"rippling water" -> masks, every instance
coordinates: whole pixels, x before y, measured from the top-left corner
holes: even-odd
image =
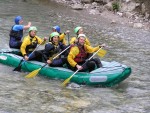
[[[63,112],[72,113],[70,112],[79,113],[146,113],[150,113],[150,73],[149,69],[150,63],[150,32],[138,29],[134,29],[126,26],[116,25],[111,25],[109,21],[99,16],[89,16],[86,12],[82,11],[74,11],[66,7],[61,6],[47,0],[44,0],[41,2],[34,0],[24,0],[25,2],[18,0],[0,0],[0,48],[8,48],[8,43],[9,39],[8,35],[10,29],[13,24],[13,20],[16,15],[22,15],[24,19],[24,23],[31,21],[33,26],[34,25],[38,27],[38,36],[49,36],[51,31],[51,27],[57,24],[61,26],[63,32],[68,29],[71,31],[70,36],[74,36],[73,28],[79,25],[83,26],[85,30],[87,35],[91,41],[92,45],[96,45],[105,42],[109,46],[107,55],[103,60],[111,61],[114,60],[125,64],[131,67],[133,71],[130,77],[117,86],[110,88],[102,88],[98,87],[82,86],[75,88],[70,87],[66,88],[63,88],[59,85],[63,82],[59,80],[52,80],[48,79],[38,76],[33,79],[25,79],[24,76],[28,73],[20,73],[12,72],[13,68],[11,67],[0,64],[0,113],[53,113],[51,112],[59,113]],[[28,33],[25,31],[25,35]]]

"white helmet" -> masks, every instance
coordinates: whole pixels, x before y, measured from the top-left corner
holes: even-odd
[[[85,34],[79,34],[77,38],[83,37],[86,38]]]

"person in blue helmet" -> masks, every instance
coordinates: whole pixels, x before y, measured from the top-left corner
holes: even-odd
[[[65,35],[69,33],[71,31],[67,30],[65,33],[61,33],[61,31],[60,26],[57,25],[53,27],[52,30],[54,32],[58,32],[59,34],[59,41],[63,43],[64,45],[68,44],[66,42]]]
[[[31,24],[31,22],[27,22],[29,23],[26,25],[22,25],[23,21],[22,17],[20,16],[16,16],[14,20],[15,24],[16,25],[13,25],[10,31],[10,35],[9,33],[10,38],[9,43],[9,47],[12,48],[20,49],[22,42],[22,40],[21,40],[23,36],[23,30],[28,30],[26,29],[30,28]]]

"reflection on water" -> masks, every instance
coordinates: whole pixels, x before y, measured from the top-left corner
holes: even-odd
[[[29,20],[34,25],[38,27],[38,36],[46,36],[48,37],[51,31],[51,27],[55,25],[60,25],[62,32],[68,29],[71,31],[70,36],[74,36],[73,29],[77,26],[83,26],[87,35],[91,41],[92,45],[96,45],[105,42],[109,46],[108,53],[104,59],[108,61],[115,60],[125,64],[131,66],[133,71],[132,75],[122,83],[112,88],[105,88],[85,86],[75,87],[62,88],[61,86],[62,80],[52,80],[38,76],[33,79],[25,79],[24,76],[28,73],[20,73],[12,72],[13,68],[8,66],[0,65],[1,70],[0,75],[0,113],[40,113],[53,112],[58,113],[62,112],[87,113],[87,112],[94,113],[138,113],[146,113],[150,112],[150,81],[149,74],[150,56],[149,52],[150,48],[150,40],[149,38],[150,34],[148,31],[144,31],[123,26],[113,26],[105,19],[101,17],[89,16],[85,11],[79,11],[79,12],[71,10],[67,7],[61,6],[47,0],[22,0],[7,0],[3,1],[0,1],[0,48],[8,48],[8,43],[9,39],[8,35],[10,29],[13,24],[13,20],[16,15],[23,15],[25,25]],[[28,33],[25,31],[25,35]]]

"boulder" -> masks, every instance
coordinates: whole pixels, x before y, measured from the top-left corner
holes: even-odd
[[[100,4],[100,5],[104,5],[108,3],[110,1],[108,0],[94,0],[94,2],[96,2]]]
[[[112,2],[107,3],[105,6],[104,4],[104,8],[105,8],[110,11],[113,11]]]
[[[89,14],[94,14],[92,15],[100,14],[99,10],[95,9],[90,9],[89,12]]]
[[[141,23],[134,23],[133,27],[136,28],[142,28],[143,26],[143,24]]]
[[[81,0],[81,3],[87,3],[85,4],[90,3],[91,3],[95,0]]]
[[[72,9],[77,10],[83,10],[83,5],[81,4],[74,4],[70,7],[72,7]]]

